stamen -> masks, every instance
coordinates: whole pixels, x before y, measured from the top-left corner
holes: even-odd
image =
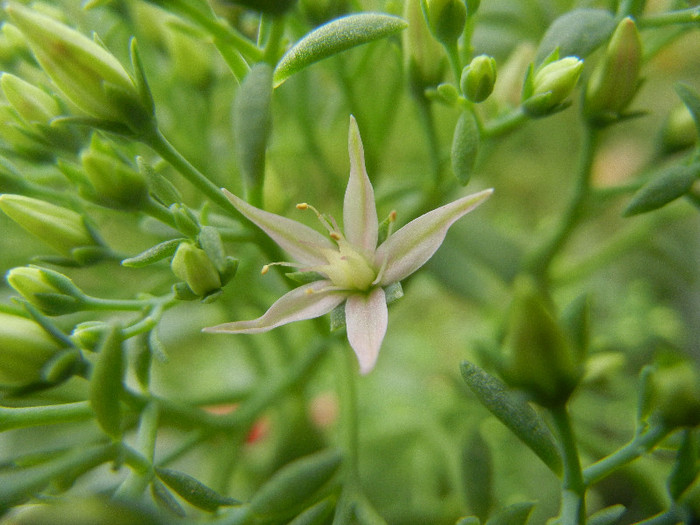
[[[295,263],[287,262],[273,262],[264,265],[261,270],[261,275],[264,275],[268,273],[271,266],[284,266],[298,268],[303,268],[303,265]]]
[[[330,233],[330,238],[336,241],[338,241],[342,239],[342,236],[338,233],[334,231]]]
[[[331,216],[331,222],[313,206],[308,204],[309,203],[297,203],[296,208],[300,210],[305,210],[309,209],[313,211],[316,215],[318,219],[321,223],[328,231],[331,235],[332,239],[334,234],[339,229],[332,218]]]

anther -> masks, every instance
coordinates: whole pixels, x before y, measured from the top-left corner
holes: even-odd
[[[309,207],[308,203],[304,203],[298,203],[296,206],[297,209],[301,210],[305,210],[309,208]]]
[[[269,264],[267,264],[263,266],[261,270],[261,275],[264,275],[268,273],[270,267]]]
[[[389,215],[389,220],[390,222],[394,222],[396,220],[397,214],[396,210],[392,210]]]
[[[337,241],[341,240],[342,236],[338,233],[334,231],[329,234],[330,238],[336,241]]]

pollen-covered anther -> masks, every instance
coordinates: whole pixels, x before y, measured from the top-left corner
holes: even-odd
[[[396,210],[392,210],[389,215],[389,221],[393,223],[394,222],[395,222],[397,217],[397,213]]]
[[[309,208],[309,207],[308,203],[304,203],[298,203],[296,206],[297,209],[301,210],[305,210]]]
[[[269,272],[269,268],[270,268],[269,264],[267,264],[263,266],[260,273],[263,275],[267,274]]]
[[[336,241],[339,241],[343,238],[342,237],[339,233],[335,232],[331,232],[330,234],[330,238]]]

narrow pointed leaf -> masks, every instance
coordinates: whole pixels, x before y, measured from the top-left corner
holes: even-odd
[[[154,263],[173,255],[181,242],[186,239],[182,238],[165,241],[156,245],[133,257],[122,260],[121,265],[128,267],[133,267],[137,268],[146,266]]]
[[[357,124],[353,116],[351,117],[349,135],[350,175],[344,199],[343,216],[344,232],[347,240],[355,246],[363,249],[366,256],[372,254],[377,246],[378,230],[378,221],[373,188],[366,171],[363,146]]]
[[[462,377],[480,402],[536,454],[551,470],[557,474],[561,473],[562,467],[561,458],[556,443],[547,426],[534,410],[523,398],[508,390],[502,382],[487,373],[475,364],[465,361],[461,365]]]
[[[251,334],[265,332],[282,325],[297,321],[315,318],[328,313],[345,300],[347,294],[334,290],[323,290],[331,285],[330,281],[317,281],[299,287],[285,294],[273,304],[262,317],[252,320],[227,323],[211,327],[205,328],[204,332],[233,333],[242,333]]]
[[[231,506],[241,503],[232,498],[218,494],[218,493],[191,476],[179,471],[168,469],[156,468],[156,473],[158,477],[184,499],[192,505],[207,511],[214,511],[221,506]]]
[[[151,494],[155,501],[161,506],[179,517],[185,517],[186,515],[184,510],[170,491],[158,478],[154,478],[151,483]]]
[[[355,294],[348,297],[345,307],[345,311],[348,339],[358,359],[360,366],[360,373],[365,374],[372,370],[376,362],[381,345],[387,329],[388,321],[388,314],[385,293],[381,287],[376,287],[372,292],[366,295],[362,294]]]
[[[490,189],[464,197],[427,213],[413,220],[387,239],[377,250],[374,261],[378,265],[386,264],[386,268],[380,284],[387,285],[401,280],[414,272],[429,260],[442,243],[448,230],[453,223],[486,200],[494,191]]]
[[[664,170],[653,180],[641,188],[634,196],[624,211],[622,216],[630,216],[648,212],[662,207],[687,193],[700,176],[700,163],[695,163],[688,166],[673,166]]]
[[[513,504],[503,509],[490,518],[485,525],[525,525],[528,521],[531,513],[535,505],[533,502],[523,502],[519,503]]]
[[[289,523],[289,525],[322,525],[327,522],[327,518],[329,517],[335,506],[335,502],[331,498],[326,498],[305,510]]]
[[[225,194],[239,212],[260,228],[296,260],[304,264],[314,265],[328,263],[319,249],[336,249],[335,245],[330,240],[311,228],[299,222],[256,208],[224,189]]]
[[[479,152],[480,136],[479,131],[474,114],[470,111],[464,111],[460,117],[454,130],[451,154],[451,160],[453,172],[461,185],[465,186],[469,181],[474,170]]]
[[[356,46],[364,44],[390,35],[404,29],[408,24],[402,19],[395,16],[377,13],[360,13],[336,19],[314,30],[297,43],[285,54],[277,65],[273,76],[275,88],[288,78],[311,64]]]
[[[100,347],[98,358],[92,371],[89,388],[89,400],[97,421],[100,426],[107,434],[116,439],[120,437],[122,432],[121,424],[122,420],[122,412],[120,402],[120,396],[123,390],[123,378],[125,371],[125,363],[123,343],[119,331],[116,327],[112,327],[105,337]]]

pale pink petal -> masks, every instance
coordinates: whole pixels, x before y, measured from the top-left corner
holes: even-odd
[[[309,227],[301,223],[257,208],[249,204],[223,188],[224,193],[240,213],[260,228],[282,248],[290,254],[298,262],[309,265],[326,264],[326,259],[321,252],[321,249],[334,249],[335,245],[330,239]]]
[[[375,365],[381,345],[387,329],[388,319],[388,314],[384,289],[377,287],[368,294],[353,294],[348,297],[345,308],[347,335],[350,344],[357,356],[359,362],[361,375],[371,371]]]
[[[344,199],[343,222],[345,237],[354,246],[361,249],[367,257],[371,256],[376,247],[378,235],[378,222],[373,189],[365,168],[364,150],[356,120],[351,115],[348,141],[350,161],[350,175]]]
[[[325,314],[332,310],[346,299],[348,293],[328,288],[333,285],[330,281],[322,280],[306,284],[292,290],[277,300],[267,311],[264,315],[254,320],[225,323],[220,325],[204,328],[203,331],[213,333],[222,333],[251,334],[265,332],[282,325],[297,321],[315,318]]]
[[[457,220],[482,203],[494,192],[491,188],[472,195],[466,196],[446,205],[431,211],[413,220],[392,235],[376,249],[375,264],[379,266],[385,264],[385,269],[379,284],[383,286],[399,281],[413,273],[430,259],[441,245],[450,226]]]

